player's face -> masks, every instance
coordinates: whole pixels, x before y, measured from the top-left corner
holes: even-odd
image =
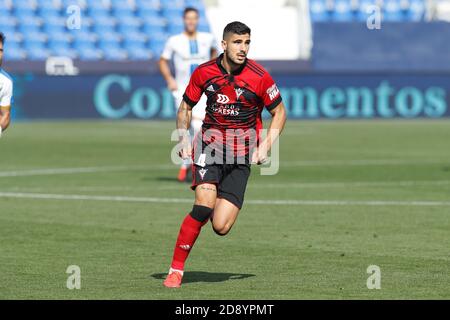
[[[227,35],[226,39],[222,40],[222,47],[229,60],[236,64],[242,64],[244,63],[249,50],[250,44],[250,35],[248,34],[240,35],[231,33]]]
[[[184,17],[184,22],[185,30],[189,33],[193,33],[197,31],[198,21],[199,23],[199,18],[198,14],[194,11],[188,11]]]
[[[0,41],[0,66],[2,65],[3,51],[3,45]]]

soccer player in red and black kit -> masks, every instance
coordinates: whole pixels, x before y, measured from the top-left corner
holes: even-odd
[[[184,94],[177,116],[177,126],[181,147],[180,155],[183,159],[193,157],[193,183],[191,188],[195,191],[195,202],[192,210],[183,220],[176,243],[172,263],[164,283],[165,287],[181,287],[185,262],[203,226],[211,219],[213,231],[222,236],[227,234],[235,222],[243,203],[251,163],[261,164],[267,160],[267,153],[283,129],[286,119],[285,108],[278,89],[272,78],[261,65],[247,58],[250,44],[250,28],[240,22],[231,22],[224,28],[222,46],[224,52],[218,58],[200,65],[193,73]],[[193,149],[187,133],[190,123],[192,110],[204,92],[207,97],[207,106],[201,134],[196,137]],[[261,114],[264,107],[270,112],[272,118],[266,138],[259,138],[262,127]],[[256,136],[250,132],[256,132]]]

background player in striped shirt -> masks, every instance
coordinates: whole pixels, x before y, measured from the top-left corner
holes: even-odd
[[[10,113],[11,105],[13,90],[13,83],[11,78],[1,67],[2,64],[5,38],[4,34],[0,32],[0,137],[2,136],[2,132],[4,132],[10,123]]]
[[[213,34],[197,31],[199,20],[199,14],[197,9],[189,7],[184,10],[183,17],[185,30],[181,33],[170,37],[166,43],[164,50],[160,58],[159,66],[160,71],[167,83],[168,89],[172,91],[177,109],[182,101],[183,92],[188,84],[191,75],[197,66],[217,56],[217,48],[215,39]],[[202,100],[192,113],[192,118],[191,125],[192,137],[201,127],[203,118],[205,114],[206,100]],[[178,176],[180,182],[185,181],[191,162],[189,158],[183,160]],[[175,77],[171,74],[169,63],[172,58],[175,70]]]
[[[192,210],[185,218],[180,228],[168,277],[164,281],[165,287],[179,287],[182,280],[185,262],[203,226],[211,219],[213,230],[218,234],[224,236],[230,231],[242,207],[251,163],[263,163],[267,158],[267,153],[283,129],[286,119],[285,108],[279,91],[271,76],[256,62],[247,58],[250,44],[250,28],[240,22],[232,22],[225,27],[223,35],[222,46],[224,53],[217,58],[199,66],[192,75],[177,116],[177,126],[182,147],[181,154],[182,158],[194,157],[192,188],[195,192],[195,201]],[[192,151],[186,132],[191,120],[191,115],[203,93],[207,96],[206,114],[202,127],[202,135],[198,135]],[[267,137],[261,140],[258,133],[262,128],[261,114],[264,108],[268,110],[272,116]],[[214,155],[206,151],[214,149]],[[257,150],[252,149],[259,141]],[[245,139],[249,131],[249,139]],[[210,139],[213,134],[215,139]]]

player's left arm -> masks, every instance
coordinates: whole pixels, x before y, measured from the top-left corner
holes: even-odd
[[[263,163],[267,160],[268,154],[273,144],[276,142],[284,128],[286,120],[286,110],[283,102],[280,102],[277,106],[269,111],[272,117],[268,130],[267,135],[259,145],[257,151],[253,155],[253,162],[259,164]]]

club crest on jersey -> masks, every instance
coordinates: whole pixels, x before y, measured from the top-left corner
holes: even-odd
[[[279,93],[279,89],[277,88],[276,84],[274,84],[266,91],[269,96],[269,97],[271,101],[275,99],[275,97],[277,97]]]
[[[238,100],[240,96],[241,96],[244,91],[242,88],[235,88],[236,98]]]
[[[217,103],[225,104],[229,102],[230,101],[229,97],[223,94],[217,94]]]
[[[202,169],[198,171],[200,175],[201,179],[202,180],[203,180],[205,175],[208,170],[209,169],[206,169],[202,168]]]

